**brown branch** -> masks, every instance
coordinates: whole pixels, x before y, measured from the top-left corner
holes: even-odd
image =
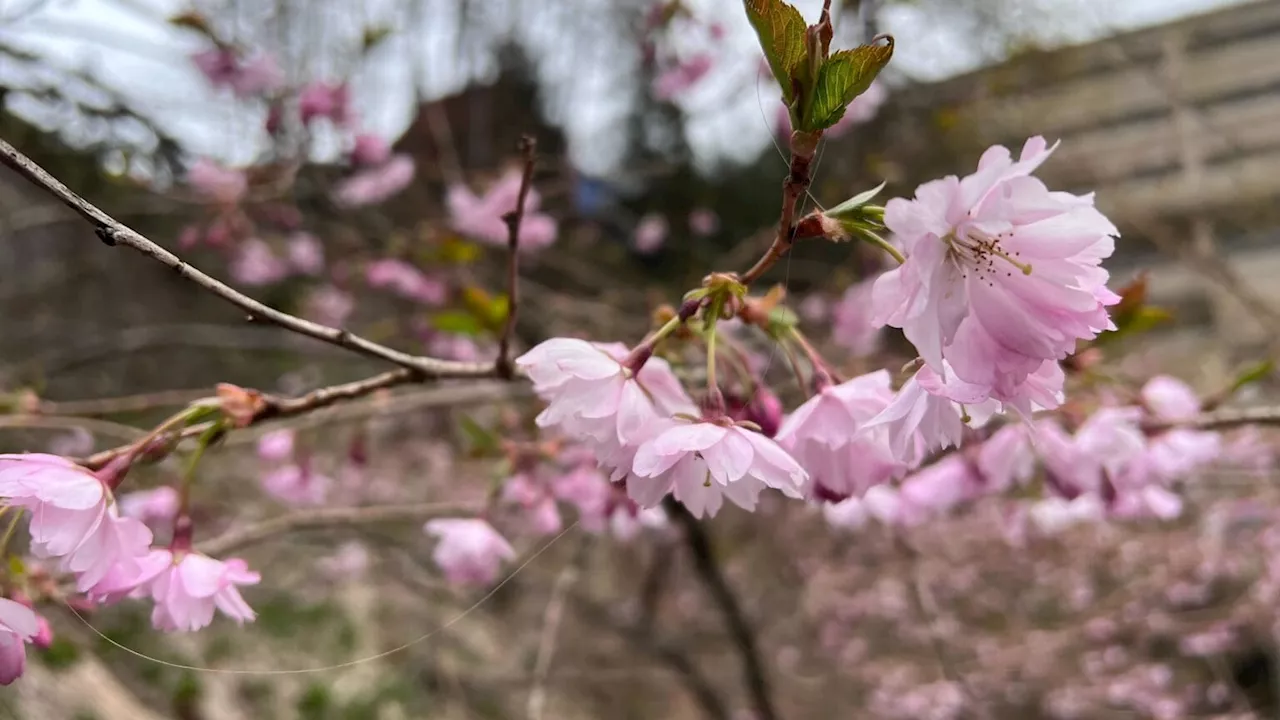
[[[1227,408],[1204,413],[1190,419],[1173,421],[1152,420],[1143,423],[1143,429],[1150,432],[1155,432],[1172,429],[1185,428],[1204,430],[1223,430],[1248,425],[1259,425],[1280,426],[1280,406],[1264,406],[1249,408]]]
[[[397,369],[357,381],[321,388],[296,398],[287,398],[266,394],[261,395],[262,406],[249,421],[249,426],[267,420],[302,415],[344,401],[360,398],[380,390],[418,381],[421,377],[408,369]],[[415,401],[415,407],[452,404],[477,399],[497,399],[506,394],[505,386],[494,383],[467,384],[463,386],[438,387],[431,397]],[[132,445],[123,445],[78,460],[79,463],[91,468],[99,468],[129,450]],[[208,422],[184,428],[179,434],[179,440],[201,435],[209,426]]]
[[[163,407],[173,407],[185,405],[209,394],[207,390],[169,390],[115,397],[68,401],[39,400],[34,413],[40,415],[93,416],[150,410]]]
[[[534,678],[527,704],[527,717],[531,720],[542,720],[546,704],[546,690],[557,640],[563,620],[566,601],[569,591],[578,580],[582,567],[586,561],[589,537],[584,535],[580,539],[573,556],[559,574],[552,590],[552,594],[544,615],[543,626],[533,672]]]
[[[322,508],[295,512],[241,528],[230,530],[215,538],[198,545],[200,551],[211,556],[220,556],[269,539],[278,535],[299,531],[357,527],[399,522],[411,523],[460,516],[473,516],[484,508],[480,503],[454,502],[344,508]]]
[[[511,377],[514,369],[510,355],[510,343],[515,330],[518,308],[518,278],[519,232],[525,211],[526,201],[532,182],[536,157],[536,139],[527,135],[521,138],[520,145],[523,161],[523,171],[515,210],[503,216],[508,230],[507,295],[507,314],[499,342],[499,349],[494,371],[500,377],[506,379]]]
[[[491,364],[458,362],[413,355],[387,347],[345,330],[314,323],[274,309],[241,293],[190,265],[159,245],[110,216],[72,191],[38,165],[4,141],[0,139],[0,161],[39,187],[48,192],[94,226],[97,236],[109,246],[123,244],[167,266],[186,279],[246,312],[250,320],[263,320],[287,330],[395,364],[419,374],[424,378],[470,378],[494,376],[494,369]]]
[[[810,168],[820,133],[815,136],[805,133],[793,132],[791,143],[791,156],[788,175],[783,184],[783,197],[779,224],[775,238],[765,254],[748,270],[739,277],[743,284],[749,285],[761,276],[789,251],[795,240],[795,230],[793,226],[798,202],[808,189],[811,180]],[[805,138],[800,135],[810,136]]]
[[[686,544],[693,559],[696,572],[723,616],[730,635],[741,659],[743,677],[758,720],[777,720],[778,716],[773,704],[766,669],[756,642],[754,632],[732,589],[723,574],[716,560],[709,535],[700,522],[681,504],[669,495],[663,503],[667,513],[683,526]]]

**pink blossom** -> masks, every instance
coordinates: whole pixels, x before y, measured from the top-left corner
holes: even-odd
[[[235,281],[244,285],[257,286],[272,284],[288,277],[291,271],[287,263],[276,255],[269,244],[257,238],[249,238],[238,247],[229,267],[229,272]]]
[[[242,171],[228,169],[206,158],[200,158],[187,170],[186,181],[196,191],[214,201],[229,205],[234,204],[243,199],[248,190],[248,179]]]
[[[233,50],[222,48],[213,48],[192,55],[192,61],[215,88],[222,87],[231,88],[237,97],[250,97],[268,93],[280,87],[284,81],[284,75],[272,54],[262,52],[246,62],[239,58]]]
[[[1163,520],[1172,520],[1179,517],[1183,510],[1183,501],[1177,494],[1157,485],[1147,485],[1134,490],[1120,490],[1111,508],[1111,513],[1117,517],[1129,519],[1152,518]]]
[[[530,530],[536,533],[545,535],[559,532],[563,527],[562,519],[554,497],[546,483],[529,473],[518,473],[507,480],[503,486],[502,499],[506,502],[519,505],[525,512],[525,518]]]
[[[22,604],[6,598],[0,598],[0,685],[9,685],[25,672],[25,644],[34,640],[40,630],[39,617],[29,608]]]
[[[870,355],[878,350],[881,342],[881,332],[879,327],[873,320],[871,306],[874,278],[851,285],[846,290],[832,312],[833,317],[832,338],[834,342],[857,356]]]
[[[618,469],[618,479],[625,474],[630,463],[630,453],[656,433],[662,420],[677,413],[696,414],[696,408],[665,361],[651,357],[637,373],[625,368],[620,360],[627,352],[624,346],[596,344],[577,339],[553,338],[536,346],[516,360],[516,364],[525,370],[534,384],[534,390],[548,405],[536,419],[540,428],[559,427],[571,437],[594,440],[600,462]]]
[[[325,285],[315,289],[308,294],[305,304],[305,314],[307,318],[319,323],[330,326],[342,326],[354,310],[355,302],[352,295],[332,285]]]
[[[77,589],[85,591],[97,583],[116,565],[128,566],[145,554],[152,539],[151,531],[142,523],[132,518],[121,518],[106,486],[100,478],[79,465],[55,455],[32,454],[0,455],[0,498],[6,498],[10,505],[27,509],[31,512],[29,527],[32,554],[40,558],[60,558],[60,570],[77,575]]]
[[[303,506],[324,504],[333,483],[330,477],[314,472],[307,462],[282,466],[268,473],[262,479],[262,486],[267,493],[286,504]]]
[[[852,379],[844,383],[825,387],[784,420],[775,439],[808,471],[810,479],[825,492],[840,498],[862,494],[867,488],[885,482],[907,471],[907,466],[893,455],[888,444],[887,429],[863,430],[864,425],[885,410],[894,400],[888,371],[881,370]],[[813,488],[806,486],[811,495]]]
[[[126,494],[118,498],[118,502],[121,515],[137,519],[151,525],[171,522],[177,512],[179,505],[179,494],[172,486],[162,486],[151,490],[138,491]]]
[[[152,550],[153,559],[161,568],[158,573],[143,582],[155,603],[151,620],[156,630],[190,632],[204,628],[211,623],[216,609],[241,624],[255,620],[255,614],[239,593],[238,586],[255,585],[260,581],[260,574],[248,570],[244,560],[236,558],[220,561],[196,552],[172,552],[168,550]]]
[[[574,506],[578,513],[579,523],[587,532],[600,533],[608,529],[612,514],[618,510],[618,492],[593,462],[580,463],[565,473],[553,479],[552,490],[557,498]]]
[[[477,196],[463,185],[453,185],[448,188],[446,198],[452,227],[460,233],[485,244],[506,247],[508,243],[508,229],[503,217],[516,209],[522,178],[521,170],[510,170],[499,178],[483,196]],[[525,212],[520,225],[519,246],[522,251],[534,251],[548,246],[555,241],[558,229],[556,221],[548,215],[539,212],[541,198],[535,187],[530,187],[526,197]]]
[[[433,555],[433,559],[443,572],[450,583],[481,585],[489,585],[495,581],[502,562],[514,559],[516,555],[514,548],[486,521],[479,519],[438,519],[427,522],[424,526],[424,531],[440,539]]]
[[[320,561],[322,571],[332,577],[340,579],[356,579],[363,575],[369,564],[370,558],[369,552],[363,544],[355,541],[345,543],[332,555]]]
[[[1105,507],[1100,497],[1093,494],[1086,494],[1070,500],[1059,497],[1050,497],[1036,502],[1029,508],[1027,516],[1029,521],[1043,534],[1055,534],[1076,525],[1099,521],[1105,516]]]
[[[720,229],[720,220],[718,215],[713,210],[706,208],[697,208],[690,212],[688,218],[688,222],[690,229],[695,236],[704,237],[715,234]]]
[[[887,407],[863,424],[862,432],[873,432],[873,428],[884,428],[888,445],[893,457],[909,465],[916,466],[930,451],[961,445],[965,426],[980,427],[998,407],[998,402],[980,397],[985,394],[967,386],[957,379],[945,385],[937,373],[926,366],[920,368],[899,390]]]
[[[949,512],[965,502],[975,499],[986,489],[974,466],[960,453],[953,453],[919,470],[904,480],[899,490],[900,507],[898,520],[906,524],[916,524],[931,517]]]
[[[708,422],[674,423],[638,448],[626,486],[630,497],[643,507],[654,507],[669,491],[697,517],[715,516],[726,498],[746,510],[754,510],[760,493],[766,488],[777,489],[789,497],[802,498],[802,489],[808,482],[808,474],[781,446],[761,434],[739,427]]]
[[[316,119],[327,118],[340,128],[355,120],[350,103],[350,93],[346,84],[317,81],[308,85],[301,90],[298,99],[299,114],[303,123],[308,124]]]
[[[712,68],[714,64],[713,56],[709,53],[700,53],[665,70],[654,79],[651,91],[656,100],[669,101],[686,92],[698,83]]]
[[[1003,491],[1028,481],[1034,475],[1036,460],[1031,434],[1032,430],[1025,424],[1018,423],[1006,425],[998,430],[982,444],[976,460],[978,469],[985,483],[991,491]]]
[[[1092,197],[1050,191],[1030,174],[1053,152],[1040,137],[1028,140],[1017,163],[1000,145],[990,148],[980,160],[977,173],[960,180],[954,176],[920,185],[913,200],[891,199],[886,208],[885,221],[907,253],[906,263],[882,275],[873,286],[875,323],[901,328],[927,364],[937,372],[945,374],[943,359],[964,383],[1009,395],[1047,361],[1061,360],[1074,351],[1078,340],[1091,338],[1112,327],[1106,308],[1120,299],[1105,286],[1109,274],[1099,264],[1113,252],[1116,228],[1094,208]]]
[[[866,525],[870,517],[869,513],[862,499],[858,497],[851,496],[839,502],[822,504],[822,512],[825,520],[832,528],[851,530],[859,529]]]
[[[650,213],[643,216],[638,223],[635,230],[633,240],[633,246],[638,253],[649,254],[658,251],[664,244],[669,231],[668,221],[665,216],[657,213]]]
[[[272,431],[264,434],[257,443],[257,453],[260,458],[267,461],[286,461],[293,457],[295,450],[295,431],[286,428]]]
[[[1055,422],[1048,420],[1038,422],[1036,426],[1036,443],[1052,485],[1070,499],[1081,493],[1102,493],[1105,480],[1119,478],[1131,463],[1146,451],[1147,441],[1138,425],[1142,412],[1136,408],[1105,408],[1098,409],[1078,430],[1074,436],[1067,436]]]
[[[800,317],[809,322],[814,323],[824,322],[831,313],[832,306],[825,297],[817,293],[811,293],[804,298],[799,304],[797,308]]]
[[[444,283],[437,279],[429,277],[407,262],[396,259],[381,259],[373,262],[366,266],[365,275],[366,282],[372,287],[390,289],[403,297],[429,305],[440,305],[446,300],[447,289]]]
[[[1274,449],[1262,436],[1261,432],[1254,426],[1247,426],[1236,433],[1234,437],[1223,445],[1221,460],[1227,464],[1259,473],[1269,472],[1274,463]]]
[[[339,207],[354,208],[378,204],[397,194],[410,185],[416,173],[416,168],[413,158],[404,154],[397,154],[381,165],[361,170],[339,182],[333,193],[333,200]]]
[[[756,424],[765,436],[772,438],[776,436],[784,419],[784,410],[780,398],[763,383],[757,385],[753,396],[746,400],[731,395],[726,398],[728,415],[735,421],[746,421]]]
[[[1192,388],[1176,378],[1166,375],[1152,377],[1143,387],[1141,393],[1144,405],[1155,416],[1161,419],[1171,421],[1182,420],[1194,417],[1201,411],[1201,401]]]
[[[356,135],[350,157],[352,164],[359,166],[377,166],[386,163],[391,157],[391,148],[389,143],[381,136],[368,133],[361,133]]]
[[[431,338],[428,344],[429,354],[435,357],[460,361],[473,362],[482,360],[486,355],[474,339],[466,335],[454,333],[436,333]]]
[[[301,273],[314,276],[319,274],[324,270],[325,264],[324,248],[319,239],[310,233],[298,232],[290,236],[287,247],[287,254],[289,262],[295,270]]]
[[[78,427],[66,433],[58,436],[50,442],[49,447],[51,454],[64,457],[81,456],[91,453],[95,443],[93,435],[84,428]]]

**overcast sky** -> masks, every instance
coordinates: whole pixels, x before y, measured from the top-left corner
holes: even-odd
[[[83,69],[131,99],[135,105],[195,151],[231,162],[248,162],[259,149],[253,140],[262,120],[230,106],[223,97],[209,91],[186,57],[203,46],[196,35],[170,27],[164,19],[187,6],[176,0],[53,0],[19,21],[0,24],[0,40],[41,52],[63,66]],[[760,50],[737,0],[685,0],[691,6],[722,19],[728,31],[723,48],[723,62],[681,103],[691,118],[688,129],[694,150],[703,163],[751,159],[771,141],[769,126],[777,100],[777,89],[753,80]],[[456,25],[456,19],[443,17],[452,0],[424,0],[428,9],[419,32],[405,33],[382,46],[358,73],[352,87],[369,129],[395,137],[411,120],[413,83],[425,84],[434,95],[456,91],[463,79],[453,55],[454,44],[439,29]],[[1012,21],[1050,42],[1080,41],[1241,2],[1237,0],[1026,0]],[[892,70],[901,77],[934,80],[971,69],[982,57],[971,49],[963,27],[938,22],[927,1],[907,6],[887,6],[880,19],[881,28],[898,39]],[[618,148],[603,140],[622,119],[623,105],[608,103],[609,76],[588,73],[576,90],[595,101],[577,103],[565,123],[575,146],[575,162],[587,172],[608,172],[616,162]],[[553,54],[564,42],[551,28],[525,24],[523,32],[528,44]],[[394,16],[392,0],[362,3],[363,18],[405,24],[413,20]],[[0,17],[8,17],[40,0],[0,0]],[[822,0],[795,0],[807,18],[814,19]],[[360,22],[325,30],[359,37]],[[497,14],[523,0],[496,0],[488,6]],[[12,69],[0,60],[0,81],[12,82]],[[549,77],[557,74],[557,63],[544,61],[540,70]],[[556,6],[543,0],[534,0],[542,9]],[[471,62],[472,71],[485,63],[483,58]]]

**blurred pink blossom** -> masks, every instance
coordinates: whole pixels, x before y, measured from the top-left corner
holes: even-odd
[[[688,223],[691,231],[695,236],[704,237],[715,234],[720,229],[720,219],[714,210],[706,208],[697,208],[690,212],[688,219]]]
[[[633,246],[638,253],[649,254],[658,251],[664,244],[669,231],[669,226],[666,217],[657,213],[650,213],[643,216],[639,221],[635,229],[633,240]]]
[[[295,431],[288,429],[278,429],[264,434],[257,443],[257,454],[262,460],[278,462],[290,460],[294,456],[295,448]]]
[[[332,555],[321,560],[320,565],[323,572],[336,579],[346,579],[351,580],[358,579],[368,567],[370,560],[370,554],[364,545],[355,541],[346,542]]]
[[[482,243],[503,247],[508,244],[508,229],[503,217],[516,209],[522,178],[521,170],[513,169],[502,175],[481,197],[462,185],[452,185],[448,188],[446,198],[452,226],[458,232]],[[525,211],[520,227],[519,246],[522,251],[534,251],[548,246],[556,240],[557,224],[550,216],[539,212],[541,198],[535,187],[530,187],[526,196]]]
[[[656,100],[669,101],[686,92],[698,83],[712,68],[714,64],[714,57],[709,53],[700,53],[692,57],[666,69],[653,80],[651,91]]]
[[[323,118],[328,119],[341,128],[355,120],[351,106],[349,87],[344,83],[317,81],[304,87],[299,94],[298,103],[300,118],[305,125],[316,119]]]
[[[281,281],[289,276],[290,269],[287,263],[276,255],[269,244],[259,238],[250,238],[239,245],[229,267],[230,276],[240,284],[252,286],[266,285]]]
[[[138,519],[149,525],[156,525],[172,521],[179,508],[179,494],[173,487],[165,485],[151,490],[137,491],[123,495],[118,498],[120,513],[124,516]]]
[[[815,292],[806,295],[797,308],[801,318],[808,322],[817,323],[826,320],[832,309],[831,303],[821,294]]]
[[[438,519],[427,522],[424,526],[425,532],[440,539],[432,557],[449,582],[457,584],[488,585],[496,581],[501,563],[514,559],[516,555],[514,548],[487,522],[481,519]]]
[[[375,261],[366,266],[365,278],[370,287],[388,289],[406,298],[430,305],[440,305],[446,300],[447,288],[442,281],[427,276],[413,266],[402,260],[388,258]]]
[[[832,311],[832,340],[856,356],[870,355],[879,349],[882,335],[880,328],[876,326],[873,320],[872,295],[875,281],[874,277],[848,287]]]
[[[33,640],[41,630],[38,616],[29,608],[22,604],[6,598],[0,598],[0,685],[9,685],[24,673],[26,661],[25,645]]]
[[[307,462],[287,465],[268,472],[262,479],[262,486],[267,493],[286,504],[300,506],[319,505],[324,504],[333,485],[333,481],[328,477],[313,471]]]
[[[91,454],[95,444],[93,435],[85,429],[78,427],[68,432],[59,435],[50,442],[49,447],[51,454],[66,457],[73,457]]]
[[[214,87],[228,87],[239,97],[249,97],[266,94],[281,87],[284,81],[284,74],[272,54],[266,53],[259,53],[247,61],[242,59],[232,50],[224,48],[213,48],[192,55],[192,61]]]
[[[1193,417],[1200,412],[1201,402],[1194,390],[1177,378],[1166,375],[1158,375],[1150,379],[1143,387],[1141,393],[1144,404],[1150,412],[1160,419],[1169,420],[1179,420]]]
[[[334,190],[333,197],[335,203],[344,208],[355,208],[381,203],[405,189],[413,180],[416,170],[412,157],[398,153],[382,164],[360,170],[340,182]]]
[[[337,327],[343,325],[354,310],[355,302],[352,295],[332,285],[324,285],[311,291],[307,296],[304,313],[307,318],[324,325]]]
[[[463,334],[438,332],[434,334],[428,342],[428,351],[431,356],[440,358],[465,362],[475,362],[483,360],[486,356],[474,338]]]
[[[223,204],[234,204],[243,199],[248,189],[247,178],[243,171],[228,169],[207,158],[198,158],[187,171],[186,181],[193,189],[210,199]]]
[[[359,166],[377,166],[387,162],[391,157],[391,148],[388,142],[381,136],[369,133],[361,133],[356,135],[350,157],[352,164]]]
[[[323,246],[318,238],[308,232],[296,232],[288,238],[287,249],[288,259],[294,270],[307,275],[319,275],[325,268],[325,256]]]

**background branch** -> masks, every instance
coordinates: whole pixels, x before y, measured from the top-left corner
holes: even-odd
[[[499,342],[499,348],[495,371],[501,378],[510,378],[513,372],[510,345],[517,321],[518,305],[519,265],[518,261],[519,249],[519,232],[524,215],[527,197],[531,187],[536,157],[536,139],[527,135],[521,138],[520,147],[523,160],[523,171],[515,210],[502,217],[508,229],[507,290],[507,313]]]

